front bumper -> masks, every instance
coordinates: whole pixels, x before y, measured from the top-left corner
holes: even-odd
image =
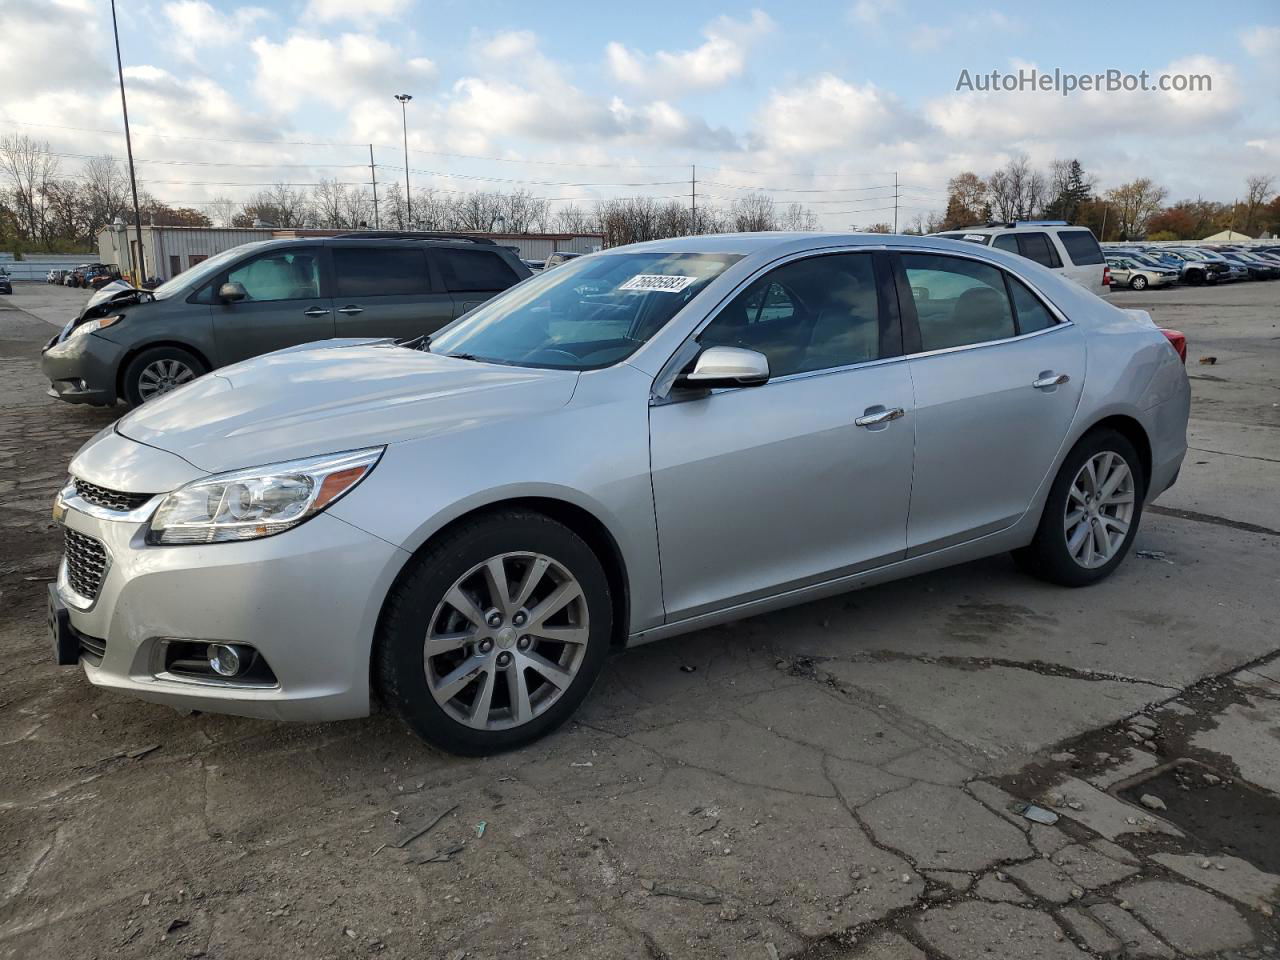
[[[65,527],[101,541],[108,557],[101,587],[89,603],[68,585],[66,559],[60,564],[57,590],[76,633],[105,642],[101,655],[85,654],[80,661],[88,680],[95,685],[175,707],[271,719],[314,721],[360,717],[369,713],[369,665],[372,637],[383,597],[408,554],[324,512],[287,532],[255,541],[164,547],[146,546],[142,540],[146,524],[133,513],[128,520],[105,519],[79,510],[75,496],[54,507]],[[253,645],[266,660],[279,683],[271,687],[175,677],[164,670],[162,647],[173,639],[204,642],[218,640]],[[150,514],[158,503],[158,497],[140,512]]]
[[[56,337],[47,344],[41,356],[41,371],[51,382],[50,395],[68,402],[110,405],[117,401],[117,371],[125,350],[123,346],[91,333],[69,338],[58,344]]]

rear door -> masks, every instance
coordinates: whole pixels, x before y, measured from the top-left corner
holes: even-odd
[[[477,244],[475,249],[466,248],[432,247],[427,253],[437,265],[446,287],[452,296],[454,317],[460,316],[523,279],[498,251]]]
[[[1085,343],[1076,327],[1059,319],[1023,282],[990,264],[957,256],[903,252],[896,256],[900,298],[914,392],[915,462],[908,527],[908,557],[927,553],[1007,528],[1024,514],[1055,461],[1079,404],[1085,372]]]
[[[333,274],[336,335],[340,337],[392,337],[406,339],[432,333],[453,319],[453,300],[442,284],[433,280],[422,241],[386,244],[369,241],[334,241],[330,246]]]
[[[224,365],[293,345],[332,338],[335,334],[331,299],[322,295],[322,247],[317,244],[269,249],[237,263],[218,276],[200,295],[210,303],[218,365]],[[246,291],[246,299],[225,303],[217,296],[221,283],[238,282]]]

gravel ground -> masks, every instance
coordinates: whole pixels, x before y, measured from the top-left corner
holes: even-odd
[[[84,297],[76,291],[22,284],[0,307],[0,958],[294,957],[888,958],[1266,956],[1280,950],[1274,819],[1280,786],[1280,316],[1280,282],[1115,295],[1188,334],[1194,393],[1191,452],[1179,483],[1146,515],[1133,555],[1109,582],[1077,592],[1028,581],[1003,556],[655,644],[615,657],[575,724],[528,750],[498,758],[466,761],[432,752],[386,716],[323,726],[286,725],[169,710],[94,690],[76,668],[54,668],[46,650],[43,599],[60,547],[47,510],[72,452],[118,412],[70,407],[46,397],[36,364],[39,346]],[[1020,813],[1028,800],[1045,811],[1039,824]]]

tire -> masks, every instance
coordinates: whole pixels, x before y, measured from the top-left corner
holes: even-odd
[[[1203,272],[1196,270],[1187,272],[1186,281],[1192,285],[1199,285],[1207,281]]]
[[[375,637],[373,675],[385,702],[423,740],[449,753],[471,756],[489,755],[521,747],[556,729],[575,712],[599,675],[609,652],[613,627],[613,608],[608,579],[598,556],[574,531],[549,517],[532,511],[506,510],[467,521],[426,546],[408,564],[389,593]],[[500,610],[490,586],[496,579],[501,569],[510,603]],[[551,625],[536,621],[538,607],[549,604]],[[523,678],[525,693],[523,712],[516,707],[519,678]],[[581,594],[558,608],[558,597],[572,595],[574,582]],[[526,601],[518,607],[528,578],[536,580]],[[546,666],[561,670],[558,684],[547,679]],[[557,631],[574,642],[547,640],[545,634]],[[543,559],[548,565],[529,575]],[[471,618],[461,611],[470,602]],[[462,595],[457,607],[448,599]],[[544,666],[530,666],[536,656]]]
[[[1030,545],[1014,552],[1015,559],[1024,570],[1044,580],[1067,587],[1088,586],[1108,577],[1123,560],[1131,546],[1140,522],[1146,483],[1141,461],[1132,443],[1117,431],[1103,428],[1087,433],[1069,453],[1051,487],[1035,537]],[[1102,505],[1085,503],[1078,494],[1089,489],[1090,483],[1083,478],[1087,463],[1099,467],[1108,455],[1121,458],[1130,475],[1127,484],[1130,501],[1127,506],[1104,501]],[[1067,531],[1079,532],[1082,524],[1085,530],[1080,549],[1074,555]],[[1099,529],[1110,552],[1104,560],[1101,552],[1094,549],[1098,541],[1095,531]],[[1123,497],[1127,483],[1122,482],[1112,498]],[[1123,536],[1114,522],[1122,517],[1124,525]],[[1089,521],[1095,514],[1107,519]],[[1082,515],[1073,526],[1072,515]],[[1073,514],[1067,514],[1070,500]]]
[[[1143,290],[1147,288],[1148,282],[1145,276],[1139,274],[1131,278],[1129,284],[1130,288],[1137,291]]]
[[[207,372],[207,366],[191,352],[175,346],[160,346],[142,351],[127,364],[121,379],[123,397],[130,406],[136,407],[155,397],[195,379]]]

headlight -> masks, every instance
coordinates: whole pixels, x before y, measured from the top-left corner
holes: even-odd
[[[249,468],[208,477],[175,490],[160,503],[146,533],[147,544],[188,544],[248,540],[274,535],[299,525],[347,493],[373,469],[385,448],[379,447]]]
[[[93,319],[73,328],[68,336],[69,338],[84,335],[113,325],[124,319],[124,315],[111,315]]]

